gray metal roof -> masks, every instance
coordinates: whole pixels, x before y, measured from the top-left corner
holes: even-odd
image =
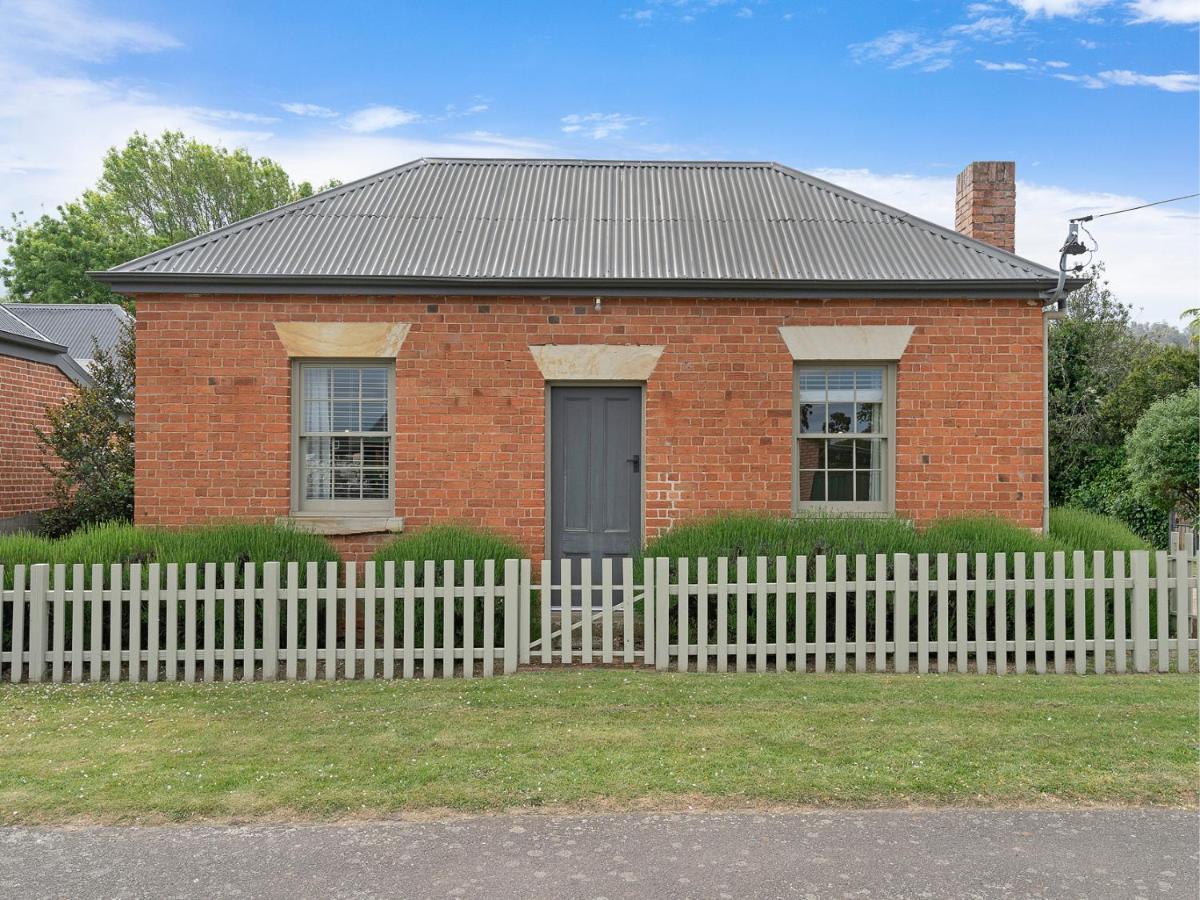
[[[45,344],[53,344],[57,343],[27,324],[19,317],[6,311],[9,304],[0,304],[0,333],[7,337],[12,337]]]
[[[1057,272],[801,172],[774,163],[533,160],[421,159],[174,245],[95,275],[122,290],[211,282],[234,284],[404,283],[413,286],[552,284],[658,286],[668,291],[687,283],[719,292],[722,287],[890,286],[910,289],[937,283],[952,291],[971,285],[1032,294],[1054,282]]]
[[[104,351],[111,352],[119,341],[123,328],[131,319],[120,306],[113,304],[48,304],[8,303],[3,305],[4,309],[51,342],[65,346],[71,357],[80,362],[91,360],[94,355],[94,339]]]
[[[54,366],[77,384],[89,384],[94,380],[83,366],[70,356],[65,346],[51,340],[7,310],[7,305],[0,304],[0,355],[8,356]]]

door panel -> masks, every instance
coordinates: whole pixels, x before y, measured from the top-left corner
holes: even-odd
[[[614,559],[614,580],[620,576],[620,559],[635,553],[641,530],[641,441],[642,403],[640,387],[551,387],[551,459],[549,491],[551,511],[551,559],[592,560],[593,581],[600,582],[600,561],[604,558]],[[579,606],[582,598],[574,597],[572,605]]]

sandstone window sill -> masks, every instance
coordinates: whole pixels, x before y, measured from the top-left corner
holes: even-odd
[[[286,525],[306,532],[325,535],[349,535],[383,533],[399,533],[404,531],[404,518],[389,516],[341,516],[319,515],[295,515],[276,519],[277,524]]]

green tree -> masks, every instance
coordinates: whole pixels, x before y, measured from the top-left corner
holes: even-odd
[[[1154,347],[1136,359],[1120,384],[1101,403],[1101,417],[1108,431],[1113,435],[1127,435],[1150,406],[1157,401],[1200,384],[1200,355],[1195,347],[1186,348],[1174,345]]]
[[[1102,411],[1107,398],[1116,392],[1141,356],[1146,355],[1156,345],[1132,331],[1130,309],[1116,298],[1103,279],[1103,267],[1092,269],[1092,282],[1068,296],[1066,318],[1053,324],[1050,330],[1048,367],[1050,482],[1052,503],[1061,504],[1086,481],[1105,455],[1105,450],[1121,444],[1123,433],[1115,433]]]
[[[1149,502],[1165,511],[1175,510],[1195,522],[1200,504],[1200,389],[1193,388],[1154,403],[1141,418],[1126,441],[1127,462],[1134,490]]]
[[[42,515],[42,529],[52,535],[61,535],[89,523],[132,520],[134,493],[134,333],[129,326],[111,353],[96,346],[91,372],[95,384],[79,387],[74,395],[60,405],[47,410],[49,429],[35,429],[39,442],[50,458],[44,465],[53,477],[53,507]]]
[[[0,237],[10,244],[0,275],[13,299],[31,302],[114,302],[110,289],[89,279],[85,273],[113,265],[312,194],[312,186],[306,182],[295,184],[278,164],[266,158],[256,159],[243,149],[226,150],[169,131],[154,139],[136,132],[123,147],[108,150],[98,182],[75,201],[60,206],[56,212],[26,224],[14,217],[12,226],[0,229]]]

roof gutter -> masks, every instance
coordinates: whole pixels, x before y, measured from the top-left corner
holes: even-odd
[[[55,366],[68,378],[77,385],[88,386],[96,383],[90,373],[69,355],[65,346],[51,342],[3,332],[0,336],[0,354],[9,355],[29,361]]]
[[[1040,299],[1043,293],[1055,287],[1056,278],[934,280],[806,281],[722,279],[520,279],[426,278],[374,276],[240,275],[110,271],[88,272],[91,278],[109,285],[115,292],[127,294],[162,293],[225,294],[342,294],[463,296],[490,295],[741,298],[751,299],[900,298],[923,299]],[[1085,284],[1086,279],[1069,279],[1068,291]]]

